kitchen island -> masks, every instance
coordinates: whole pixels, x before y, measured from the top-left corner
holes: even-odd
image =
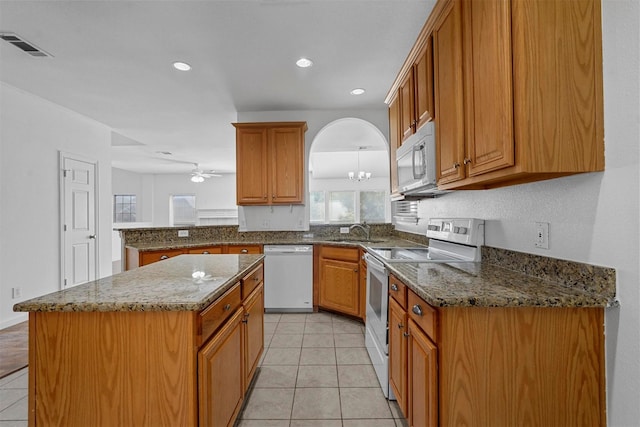
[[[14,311],[29,311],[29,426],[56,425],[74,426],[103,425],[134,426],[181,425],[231,425],[239,410],[263,349],[263,255],[183,255],[174,258],[20,303],[14,306]]]

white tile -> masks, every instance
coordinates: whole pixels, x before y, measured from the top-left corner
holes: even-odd
[[[301,348],[269,348],[267,351],[262,363],[262,366],[273,365],[298,365],[300,360],[300,356]]]
[[[300,359],[300,365],[335,365],[336,363],[335,348],[302,348]]]
[[[286,420],[290,419],[294,394],[294,389],[253,389],[241,415],[241,419],[265,420],[263,419],[274,420]]]
[[[380,419],[387,418],[392,419],[392,415],[387,402],[379,386],[375,388],[340,388],[340,396],[342,411],[342,415],[343,419]]]
[[[0,411],[2,411],[14,404],[21,399],[26,397],[28,394],[28,389],[0,389]]]
[[[334,334],[305,334],[303,340],[302,347],[325,348],[332,348],[335,346],[334,341]]]
[[[303,388],[333,387],[334,388],[338,387],[338,382],[336,365],[324,365],[320,366],[314,365],[301,365],[298,369],[298,374],[296,383],[296,387]]]
[[[303,334],[274,334],[269,345],[270,347],[281,348],[297,348],[302,347]]]
[[[5,421],[26,421],[28,412],[28,397],[24,397],[15,403],[0,412],[0,420]]]
[[[341,419],[340,400],[340,394],[338,388],[296,388],[295,393],[292,415],[292,419]]]

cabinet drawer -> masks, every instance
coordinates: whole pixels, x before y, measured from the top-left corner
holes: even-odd
[[[222,252],[222,246],[209,246],[205,247],[190,248],[188,251],[189,254],[221,254]]]
[[[142,252],[140,256],[140,264],[141,266],[145,265],[166,259],[172,257],[180,255],[184,253],[182,249],[167,249],[169,250],[150,251],[146,252]]]
[[[413,319],[430,338],[435,342],[437,342],[437,314],[436,310],[419,297],[411,290],[407,290],[408,296],[408,301],[407,310],[409,318]]]
[[[226,254],[262,254],[262,245],[228,245],[226,248]]]
[[[400,281],[393,275],[389,275],[389,295],[393,297],[398,303],[402,308],[406,310],[407,306],[407,289],[405,284]]]
[[[209,338],[221,325],[241,304],[241,288],[239,283],[237,283],[217,300],[199,313],[199,336],[196,344],[199,346],[206,342]]]
[[[359,252],[358,248],[350,248],[334,246],[329,246],[323,245],[321,249],[321,258],[327,258],[348,261],[359,262]]]
[[[243,300],[249,296],[254,289],[263,281],[264,275],[264,271],[263,264],[261,264],[242,279],[242,298]]]

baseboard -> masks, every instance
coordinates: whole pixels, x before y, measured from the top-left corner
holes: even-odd
[[[24,312],[22,313],[18,313],[13,317],[2,322],[0,322],[0,329],[4,329],[28,320],[28,313]]]

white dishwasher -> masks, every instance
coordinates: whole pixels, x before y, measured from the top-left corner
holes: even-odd
[[[264,245],[265,260],[264,264],[265,312],[313,312],[313,245]]]

